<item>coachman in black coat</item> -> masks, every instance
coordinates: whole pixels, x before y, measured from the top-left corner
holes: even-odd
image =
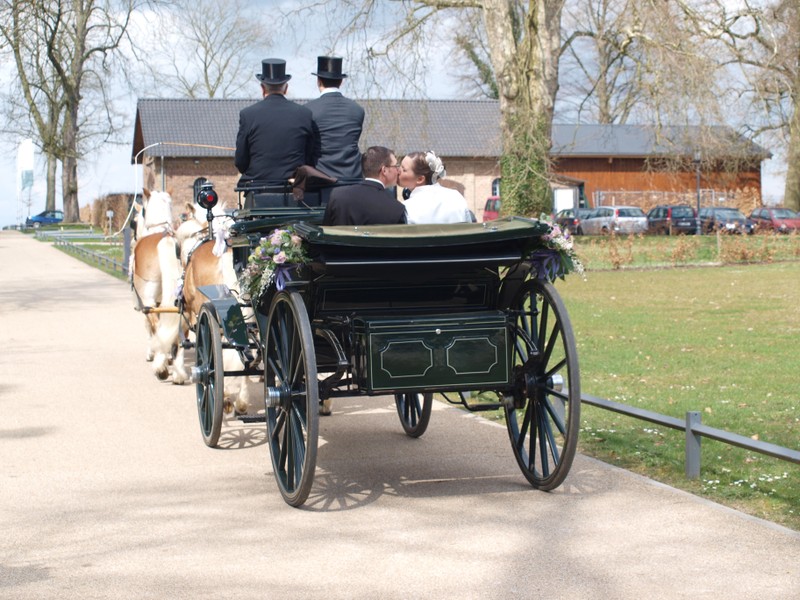
[[[265,59],[262,63],[262,74],[255,77],[261,82],[265,96],[263,100],[242,110],[239,116],[239,128],[236,141],[235,166],[242,175],[238,185],[255,182],[273,185],[285,184],[299,166],[306,165],[314,166],[315,137],[311,110],[285,98],[286,84],[292,76],[285,74],[285,61],[278,59]]]
[[[354,101],[345,97],[338,89],[346,75],[342,73],[342,59],[337,57],[319,56],[317,72],[311,74],[317,76],[318,86],[322,93],[319,98],[309,101],[306,105],[312,112],[317,144],[315,151],[316,168],[341,182],[355,182],[362,178],[361,155],[358,145],[362,130],[365,113],[364,109]]]

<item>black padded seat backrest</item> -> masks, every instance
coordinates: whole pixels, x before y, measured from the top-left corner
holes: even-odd
[[[314,207],[318,207],[323,205],[322,200],[322,192],[328,190],[315,190],[313,191],[305,191],[304,193],[303,200],[297,202],[298,205],[303,206]],[[326,197],[325,203],[327,203],[327,199]]]
[[[247,192],[245,196],[244,208],[292,208],[298,205],[290,190],[282,192]]]
[[[330,194],[333,188],[325,188],[317,190],[304,192],[303,199],[299,201],[296,199],[291,191],[275,192],[246,192],[243,208],[247,209],[258,208],[281,208],[314,207],[325,206],[329,200]]]

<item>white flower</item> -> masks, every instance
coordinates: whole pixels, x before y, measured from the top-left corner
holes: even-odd
[[[436,183],[440,179],[446,177],[446,173],[445,168],[440,158],[432,151],[428,151],[425,156],[427,164],[432,171],[432,183]]]

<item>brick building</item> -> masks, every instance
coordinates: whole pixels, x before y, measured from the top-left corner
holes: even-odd
[[[198,180],[210,179],[227,207],[236,207],[235,185],[240,177],[233,164],[239,110],[255,102],[251,99],[140,99],[137,106],[131,162],[143,164],[145,187],[172,191],[176,213],[182,212],[183,203],[192,200]],[[399,157],[416,150],[435,150],[444,160],[448,176],[464,185],[466,200],[480,221],[485,200],[496,191],[500,176],[499,160],[502,148],[499,104],[494,100],[359,100],[366,113],[360,148],[378,144],[392,148]],[[619,191],[655,191],[694,192],[696,185],[696,172],[692,157],[699,149],[691,147],[702,134],[689,128],[657,130],[653,127],[630,125],[557,125],[553,126],[553,170],[557,180],[577,182],[591,204],[598,194]],[[721,128],[713,134],[726,143],[714,145],[704,142],[704,148],[736,149],[736,167],[732,171],[724,151],[717,151],[718,160],[703,160],[702,183],[703,189],[748,190],[761,198],[761,162],[770,154]]]

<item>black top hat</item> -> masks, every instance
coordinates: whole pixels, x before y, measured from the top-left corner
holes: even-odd
[[[340,57],[319,56],[317,60],[318,61],[317,72],[311,74],[326,79],[342,79],[347,77],[347,75],[342,73],[342,58]]]
[[[291,75],[285,74],[286,65],[286,61],[281,59],[271,58],[262,60],[262,73],[255,75],[258,80],[265,84],[281,84],[287,82],[291,79]]]

